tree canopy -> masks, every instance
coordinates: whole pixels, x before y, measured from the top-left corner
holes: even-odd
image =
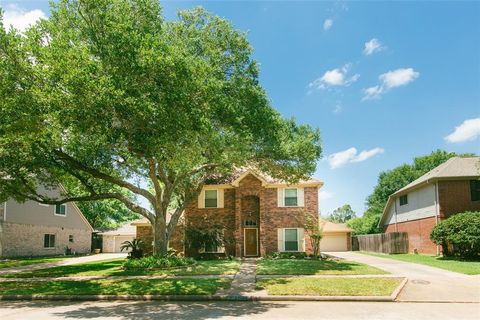
[[[233,28],[229,22],[198,8],[179,12],[177,20],[165,21],[158,0],[62,0],[52,5],[50,18],[39,22],[22,34],[13,29],[0,28],[0,180],[0,197],[12,197],[19,201],[32,200],[49,204],[111,199],[120,202],[130,210],[149,219],[154,227],[154,249],[156,253],[166,253],[168,241],[185,206],[195,198],[209,176],[230,173],[235,168],[252,165],[273,176],[294,182],[313,173],[321,153],[319,130],[305,125],[299,125],[292,119],[284,119],[271,105],[258,79],[258,64],[251,58],[252,50],[244,33]],[[79,187],[72,188],[61,198],[50,198],[35,191],[39,184],[52,188],[66,180],[74,180]],[[141,207],[129,194],[146,199],[150,207]],[[174,199],[177,207],[167,222],[167,211]]]
[[[404,164],[390,170],[379,173],[378,181],[372,193],[366,198],[366,210],[363,217],[354,219],[348,222],[348,226],[352,228],[356,234],[376,233],[381,231],[377,226],[389,196],[406,185],[428,172],[449,159],[459,155],[453,152],[449,152],[441,150],[437,150],[427,155],[414,158],[412,164]],[[471,156],[471,154],[461,154],[460,156]]]
[[[327,220],[328,220],[335,223],[344,223],[356,217],[355,213],[349,204],[346,204],[336,209],[329,215],[328,214]]]

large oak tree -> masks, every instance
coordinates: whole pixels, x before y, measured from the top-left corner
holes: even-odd
[[[51,18],[40,22],[22,34],[12,29],[0,28],[0,193],[3,198],[12,197],[19,201],[32,200],[47,204],[114,199],[151,221],[154,231],[154,253],[166,254],[168,242],[186,205],[197,197],[204,183],[211,177],[229,173],[235,168],[252,165],[276,177],[294,181],[313,173],[321,153],[319,131],[304,125],[297,125],[294,120],[282,118],[272,107],[258,79],[258,66],[251,56],[252,50],[244,33],[234,29],[230,23],[199,8],[180,12],[176,20],[166,21],[157,0],[62,0],[51,8]],[[52,188],[66,180],[74,182],[81,187],[69,188],[62,197],[52,198],[36,192],[40,183]],[[146,208],[125,195],[125,191],[145,199],[150,204]],[[176,206],[171,218],[167,220],[167,210],[172,204]]]

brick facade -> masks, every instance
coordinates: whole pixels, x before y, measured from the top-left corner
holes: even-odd
[[[457,180],[455,181],[438,181],[440,216],[443,220],[457,213],[461,213],[467,211],[480,211],[480,201],[471,201],[470,184],[470,180]]]
[[[0,257],[13,257],[38,256],[61,255],[65,253],[65,247],[67,246],[72,249],[72,252],[81,253],[89,253],[91,250],[91,232],[83,229],[75,229],[51,226],[47,226],[27,224],[0,222]],[[44,248],[44,234],[55,234],[55,248]],[[71,234],[73,237],[73,242],[68,241]]]
[[[398,223],[397,225],[393,224],[388,225],[385,231],[386,233],[391,232],[408,232],[409,248],[409,252],[413,252],[416,248],[419,253],[428,254],[437,254],[437,248],[435,244],[430,240],[430,234],[432,229],[436,224],[435,217],[430,217],[428,218]]]

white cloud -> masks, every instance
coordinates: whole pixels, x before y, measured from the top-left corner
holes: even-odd
[[[337,103],[335,106],[334,110],[333,108],[333,113],[340,113],[342,111],[342,107],[341,103]]]
[[[9,5],[4,11],[3,21],[4,25],[7,30],[12,26],[17,29],[21,32],[25,31],[29,26],[33,24],[41,18],[47,18],[44,12],[38,9],[30,10],[32,11],[27,11],[21,8],[16,5]]]
[[[363,51],[365,55],[370,55],[376,52],[378,52],[386,48],[382,45],[378,39],[374,38],[372,38],[372,39],[365,43],[364,47],[364,51]]]
[[[330,199],[334,197],[334,193],[333,192],[325,191],[320,191],[319,194],[319,198],[322,202],[323,201]]]
[[[480,118],[475,118],[473,119],[469,119],[465,120],[462,124],[456,127],[455,128],[454,132],[445,137],[445,140],[451,143],[456,143],[469,141],[474,140],[480,137]]]
[[[346,150],[329,155],[327,159],[331,168],[336,169],[342,167],[348,163],[361,162],[366,160],[376,155],[384,152],[384,149],[378,147],[370,150],[364,150],[359,153],[356,148],[353,147]]]
[[[340,68],[336,68],[331,70],[326,71],[322,76],[316,79],[309,84],[309,88],[325,89],[329,87],[336,86],[347,86],[354,82],[358,80],[360,76],[359,74],[355,74],[348,79],[347,74],[351,66],[350,64],[346,64]]]
[[[325,30],[329,30],[333,25],[333,20],[331,19],[326,19],[323,24],[323,29]]]
[[[377,99],[381,97],[385,93],[392,89],[397,87],[404,86],[412,82],[419,77],[420,73],[416,71],[412,68],[402,68],[391,71],[389,71],[379,76],[379,80],[380,80],[382,84],[367,88],[363,90],[364,94],[362,100]]]

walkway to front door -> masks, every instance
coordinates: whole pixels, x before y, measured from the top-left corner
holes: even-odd
[[[258,228],[244,228],[244,255],[247,256],[258,256]]]

